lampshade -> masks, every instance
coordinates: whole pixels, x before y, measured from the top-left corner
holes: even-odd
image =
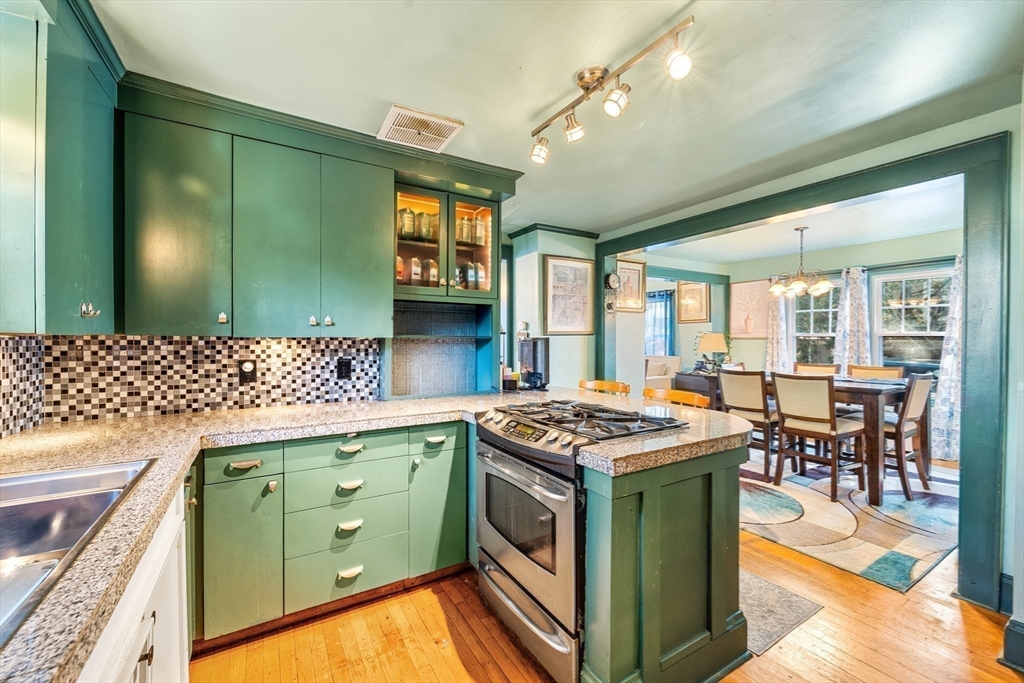
[[[724,334],[720,333],[708,332],[703,335],[700,339],[697,350],[700,353],[728,353],[728,348],[726,343]]]

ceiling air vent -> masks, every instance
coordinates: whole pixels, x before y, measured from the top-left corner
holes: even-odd
[[[390,141],[399,144],[440,153],[464,126],[463,122],[454,119],[420,111],[397,104],[393,104],[377,136],[378,139]]]

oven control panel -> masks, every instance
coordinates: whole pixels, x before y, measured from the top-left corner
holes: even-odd
[[[501,429],[501,431],[522,440],[529,442],[539,442],[547,433],[546,429],[532,425],[518,422],[514,420],[509,420]]]

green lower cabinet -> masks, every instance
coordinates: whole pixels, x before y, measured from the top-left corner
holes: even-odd
[[[409,441],[408,430],[404,429],[379,431],[286,442],[284,446],[285,456],[285,471],[292,472],[334,466],[340,466],[362,461],[404,456],[409,453]]]
[[[204,521],[203,556],[204,578],[204,639],[210,639],[281,617],[283,613],[284,571],[283,545],[284,507],[284,482],[281,474],[207,485],[203,489]]]
[[[329,550],[288,560],[284,562],[285,585],[285,612],[289,614],[402,580],[409,576],[409,532],[402,532],[392,535],[339,547]]]
[[[314,508],[366,499],[407,490],[409,482],[407,475],[408,462],[406,456],[379,460],[361,461],[325,468],[287,473],[288,493],[285,502],[285,511],[291,513]]]
[[[417,576],[461,563],[467,559],[467,528],[466,449],[452,451],[428,452],[409,456],[409,484],[410,576]]]
[[[284,558],[289,559],[407,531],[409,527],[408,495],[405,491],[376,497],[291,513],[285,515],[285,535]]]

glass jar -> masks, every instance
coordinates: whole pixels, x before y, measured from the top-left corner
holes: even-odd
[[[429,259],[424,263],[425,276],[423,279],[427,282],[428,286],[437,287],[439,281],[438,262],[433,259]]]
[[[416,234],[415,219],[415,214],[410,208],[403,208],[397,211],[397,229],[399,239],[409,240],[414,238]]]
[[[410,285],[417,286],[421,284],[422,276],[422,263],[418,257],[413,257],[410,262]]]
[[[431,216],[425,212],[420,213],[416,214],[415,219],[417,238],[421,241],[431,241]]]
[[[487,231],[485,222],[483,216],[476,216],[474,223],[475,227],[474,244],[478,246],[484,246],[486,243],[486,239]]]

